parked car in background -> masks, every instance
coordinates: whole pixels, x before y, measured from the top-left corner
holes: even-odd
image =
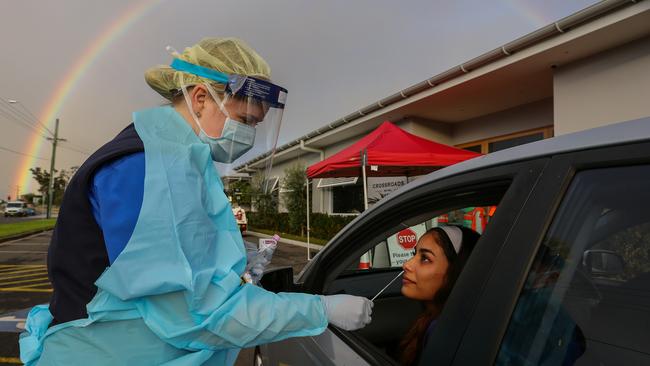
[[[25,202],[21,201],[9,201],[6,205],[4,211],[4,217],[15,216],[27,216],[28,214],[27,205]]]
[[[235,204],[232,208],[233,215],[234,215],[238,226],[242,235],[244,235],[244,234],[247,229],[247,220],[245,210],[239,206]]]
[[[412,240],[405,240],[443,222],[461,222],[463,213],[476,206],[496,208],[423,347],[419,365],[518,365],[522,364],[633,365],[650,364],[650,181],[650,117],[537,142],[486,155],[434,172],[403,187],[352,221],[311,260],[295,280],[291,267],[269,270],[262,279],[262,285],[272,291],[297,291],[318,294],[349,294],[372,298],[401,271],[402,263],[410,258]],[[371,324],[359,331],[349,332],[330,325],[323,335],[295,338],[256,347],[255,356],[256,365],[397,365],[401,339],[423,310],[422,305],[401,295],[401,281],[395,281],[375,300]],[[359,260],[368,251],[371,255],[369,269],[360,269]]]
[[[35,208],[29,206],[25,208],[26,216],[35,216],[37,214]]]

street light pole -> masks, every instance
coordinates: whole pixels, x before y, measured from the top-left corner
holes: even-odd
[[[49,183],[48,192],[48,199],[47,212],[46,216],[48,219],[51,218],[51,214],[53,198],[54,173],[54,171],[56,154],[56,150],[58,141],[65,141],[67,140],[58,138],[59,119],[57,118],[55,123],[55,127],[54,134],[53,138],[46,138],[51,141],[53,147],[51,159]]]

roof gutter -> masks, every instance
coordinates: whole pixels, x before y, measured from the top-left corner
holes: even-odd
[[[283,151],[300,143],[302,147],[305,141],[349,123],[364,116],[380,110],[400,101],[449,81],[474,70],[502,59],[522,50],[564,33],[576,27],[626,6],[640,2],[644,0],[604,0],[526,35],[486,53],[412,86],[398,92],[356,111],[325,126],[296,139],[276,149],[275,153]],[[269,157],[270,153],[265,153],[249,161],[247,166]],[[237,171],[241,169],[246,165],[240,165],[233,170]]]
[[[324,159],[324,150],[314,148],[306,147],[305,144],[304,140],[300,140],[300,150],[316,153],[319,153],[320,155],[320,161],[323,161]]]

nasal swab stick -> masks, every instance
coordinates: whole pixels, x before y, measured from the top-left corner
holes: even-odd
[[[373,301],[382,293],[398,278],[404,273],[404,270],[403,270],[394,278],[383,288],[370,300]]]

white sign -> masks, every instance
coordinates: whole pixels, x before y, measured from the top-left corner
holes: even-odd
[[[387,238],[388,248],[391,267],[400,267],[413,256],[413,253],[418,240],[426,231],[426,225],[423,223],[402,230],[395,234]]]
[[[368,205],[369,207],[376,203],[380,200],[388,195],[392,192],[403,186],[407,183],[407,178],[404,176],[397,177],[367,177],[368,191]]]

